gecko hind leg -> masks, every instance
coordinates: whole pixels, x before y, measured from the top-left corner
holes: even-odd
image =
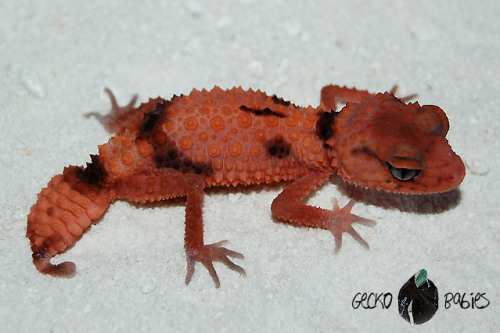
[[[186,286],[190,282],[195,270],[195,265],[198,261],[207,269],[217,288],[221,285],[212,262],[220,262],[224,264],[230,269],[245,275],[245,270],[231,261],[228,257],[244,259],[243,254],[224,248],[225,241],[205,245],[204,238],[204,226],[202,212],[204,189],[205,185],[202,177],[198,174],[186,173],[165,169],[159,171],[155,174],[146,174],[130,176],[119,182],[114,189],[119,199],[127,199],[134,202],[142,202],[163,200],[178,197],[186,197],[185,222],[185,234],[184,245],[187,263]]]
[[[105,87],[104,91],[109,96],[111,104],[111,109],[105,116],[97,112],[90,112],[83,115],[87,118],[95,117],[110,134],[118,133],[127,128],[133,128],[135,124],[139,123],[143,117],[143,113],[137,112],[137,108],[134,107],[138,98],[138,95],[134,95],[129,103],[122,107],[119,106],[115,97],[111,90]]]
[[[413,94],[408,95],[404,97],[398,97],[400,100],[406,103],[413,99],[417,97],[418,95],[417,93],[413,93]],[[394,85],[389,92],[389,93],[395,95],[397,98],[396,94],[398,89],[398,85]]]

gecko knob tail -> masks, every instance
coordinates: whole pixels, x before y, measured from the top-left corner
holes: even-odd
[[[71,262],[65,262],[58,264],[53,264],[49,261],[56,255],[62,253],[76,242],[85,230],[89,228],[92,222],[104,214],[113,199],[112,195],[106,188],[102,188],[99,184],[102,175],[100,171],[98,157],[94,156],[92,163],[88,163],[86,168],[72,166],[65,168],[62,174],[54,176],[45,188],[38,194],[36,203],[32,206],[29,214],[26,235],[30,240],[33,262],[39,272],[57,277],[72,277],[76,272],[76,265]]]
[[[48,274],[57,277],[69,278],[73,277],[76,273],[76,265],[72,262],[67,261],[57,264],[52,264],[50,261],[51,257],[46,254],[35,254],[35,252],[32,256],[33,258],[33,262],[36,266],[37,270],[44,274]]]

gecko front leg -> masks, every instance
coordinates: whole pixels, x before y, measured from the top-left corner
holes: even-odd
[[[376,95],[365,90],[361,90],[354,88],[348,88],[344,86],[343,87],[336,85],[329,85],[323,87],[321,91],[321,102],[324,106],[333,110],[337,110],[337,103],[360,103],[362,100]],[[405,97],[397,98],[405,103],[418,96],[417,94],[411,94]],[[395,84],[389,92],[390,94],[395,95],[399,86],[396,85]]]
[[[374,226],[375,222],[371,220],[352,214],[351,210],[355,202],[353,199],[345,206],[341,209],[336,202],[332,211],[303,204],[300,201],[328,179],[331,174],[312,171],[286,187],[283,191],[272,203],[272,211],[275,216],[288,223],[300,226],[304,226],[329,230],[333,235],[336,243],[335,250],[335,255],[339,252],[342,242],[342,233],[347,232],[365,248],[369,248],[368,243],[356,232],[352,226],[353,222],[369,226]]]

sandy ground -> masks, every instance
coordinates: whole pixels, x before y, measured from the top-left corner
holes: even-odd
[[[423,267],[440,290],[439,310],[431,321],[417,328],[430,332],[495,331],[500,322],[499,299],[499,131],[500,3],[496,1],[307,1],[150,1],[147,5],[132,1],[0,1],[0,122],[1,130],[0,153],[0,328],[8,332],[125,331],[251,332],[414,331],[397,313],[397,294],[404,281]],[[87,111],[107,111],[110,104],[102,89],[110,87],[124,104],[137,92],[142,99],[190,92],[192,88],[230,87],[259,88],[300,105],[318,105],[320,88],[329,82],[382,92],[398,83],[401,95],[417,92],[419,103],[440,105],[450,119],[449,142],[467,165],[467,176],[457,192],[428,200],[440,213],[430,214],[421,209],[405,208],[401,197],[391,203],[382,196],[378,203],[362,202],[353,207],[355,213],[378,221],[376,228],[357,227],[358,232],[371,244],[368,252],[347,235],[341,252],[335,256],[333,238],[327,231],[302,229],[275,222],[271,216],[270,205],[283,186],[238,192],[233,190],[211,191],[205,197],[206,242],[229,239],[229,248],[244,253],[245,278],[216,263],[222,286],[217,290],[205,269],[199,264],[190,286],[184,284],[186,268],[183,246],[184,203],[139,206],[117,201],[99,223],[93,226],[75,246],[53,261],[71,260],[77,264],[78,274],[70,280],[40,275],[32,264],[25,219],[41,188],[67,165],[83,165],[109,137],[97,121],[82,117]],[[357,292],[391,293],[394,298],[389,309],[352,309],[352,301]],[[445,293],[483,293],[491,304],[484,309],[463,309],[456,304],[445,310]],[[331,182],[308,201],[328,209],[336,197],[342,205],[349,200],[348,192]],[[426,206],[427,199],[416,202]]]

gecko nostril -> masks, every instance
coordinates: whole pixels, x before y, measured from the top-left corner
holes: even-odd
[[[448,177],[447,176],[447,180],[450,181],[454,181],[455,180],[455,176],[451,175]]]

